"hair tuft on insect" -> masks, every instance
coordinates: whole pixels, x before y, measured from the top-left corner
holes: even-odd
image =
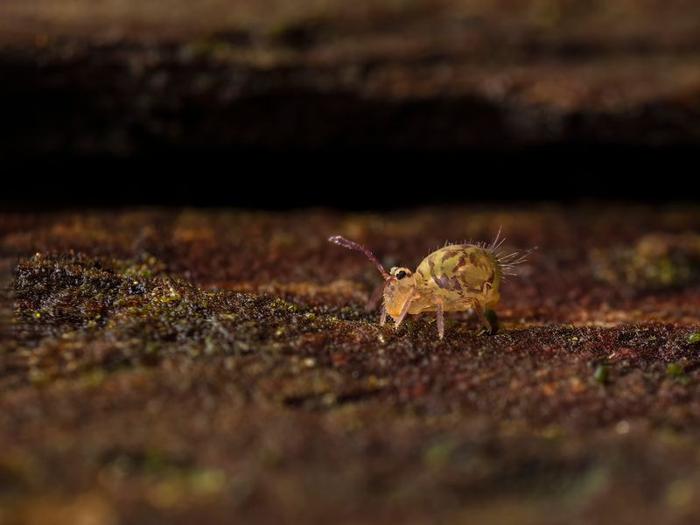
[[[502,227],[500,225],[498,231],[494,239],[491,244],[487,249],[493,253],[496,253],[501,247],[504,243],[506,239],[505,237],[501,237]]]
[[[523,252],[519,251],[508,253],[493,253],[500,266],[504,276],[518,276],[517,267],[528,261],[528,257],[538,248],[535,247]]]

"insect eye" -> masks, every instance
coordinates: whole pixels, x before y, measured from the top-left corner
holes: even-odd
[[[402,270],[396,273],[396,278],[399,280],[403,279],[407,275],[406,271]]]

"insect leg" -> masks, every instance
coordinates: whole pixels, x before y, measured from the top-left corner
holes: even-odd
[[[413,300],[413,298],[409,299],[405,302],[400,314],[398,318],[395,319],[395,329],[398,329],[401,324],[406,316],[410,307],[410,305]]]
[[[380,319],[380,326],[384,326],[386,322],[387,317],[387,313],[386,309],[383,304],[381,308]]]
[[[483,308],[478,301],[473,301],[473,308],[480,322],[483,326],[487,334],[493,334],[494,330],[492,324],[484,313]]]
[[[486,309],[484,315],[489,321],[491,325],[492,329],[492,333],[496,334],[499,330],[499,324],[498,317],[496,313],[493,309]]]
[[[439,338],[442,340],[444,337],[444,315],[443,306],[442,302],[436,302],[436,309],[437,325]]]

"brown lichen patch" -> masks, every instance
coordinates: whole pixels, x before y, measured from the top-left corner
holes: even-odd
[[[13,523],[42,522],[49,514],[68,522],[91,519],[117,523],[268,522],[419,523],[480,518],[495,523],[557,523],[573,519],[610,523],[641,518],[674,523],[698,520],[700,409],[699,289],[691,280],[670,287],[637,289],[622,281],[598,279],[590,253],[638,252],[639,239],[654,239],[662,255],[691,253],[683,238],[700,226],[700,215],[689,209],[549,208],[522,210],[448,209],[365,215],[315,211],[284,214],[222,211],[163,211],[10,216],[0,223],[0,252],[12,290],[10,337],[0,342],[0,519]],[[449,316],[445,341],[438,341],[432,316],[409,318],[399,331],[378,325],[377,312],[365,312],[364,300],[381,278],[362,257],[326,243],[329,234],[343,234],[371,246],[385,265],[415,266],[423,256],[446,240],[491,240],[501,224],[513,248],[539,247],[517,277],[504,282],[499,334],[480,337],[477,323],[466,314]]]

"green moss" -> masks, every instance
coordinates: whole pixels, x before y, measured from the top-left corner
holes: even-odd
[[[150,449],[145,451],[117,451],[108,454],[104,461],[103,470],[108,478],[123,480],[134,480],[140,478],[146,481],[149,488],[149,496],[157,503],[162,503],[168,506],[175,505],[179,501],[192,496],[202,497],[216,494],[223,490],[227,482],[227,475],[219,469],[204,468],[194,465],[187,457],[180,457],[159,449]]]
[[[695,332],[688,335],[687,342],[690,344],[699,344],[700,342],[700,332]]]
[[[321,17],[307,16],[300,17],[289,17],[279,19],[268,28],[264,35],[272,44],[288,48],[297,49],[301,49],[315,45],[320,37],[324,26],[324,21]]]
[[[189,488],[197,494],[204,495],[216,494],[222,490],[226,484],[227,478],[223,471],[215,469],[199,469],[190,473],[187,480],[188,482]]]
[[[83,374],[80,380],[84,387],[89,388],[94,388],[100,386],[103,382],[106,376],[105,371],[99,369],[95,369],[87,372],[88,373]]]
[[[423,458],[426,465],[432,468],[439,468],[448,464],[456,448],[456,444],[450,439],[443,440],[440,440],[434,443],[426,449]]]
[[[603,385],[607,383],[609,379],[609,366],[605,364],[599,364],[595,369],[593,376],[594,380],[599,384]]]
[[[685,372],[685,366],[681,363],[675,362],[673,363],[669,363],[666,368],[666,376],[682,384],[687,384],[689,381],[689,379]]]
[[[654,290],[678,288],[700,280],[700,235],[657,235],[653,234],[641,237],[633,247],[619,247],[606,250],[594,250],[591,256],[593,271],[597,278],[615,285],[623,284],[642,290]]]
[[[55,363],[44,362],[42,367],[35,368],[28,378],[33,383],[42,384],[63,373],[76,372],[95,366],[108,366],[111,370],[124,366],[153,366],[168,354],[179,353],[195,358],[223,353],[276,352],[274,340],[283,336],[290,339],[305,333],[325,330],[331,322],[314,312],[279,299],[225,291],[204,291],[178,276],[166,274],[162,264],[151,256],[135,261],[90,257],[80,254],[57,256],[39,256],[20,262],[15,275],[16,320],[30,327],[28,335],[38,342],[50,335],[57,335],[64,346],[77,345],[78,351],[62,353],[74,356],[69,362],[57,352],[45,353]],[[109,351],[93,354],[80,351],[87,343],[97,341],[109,347]]]

